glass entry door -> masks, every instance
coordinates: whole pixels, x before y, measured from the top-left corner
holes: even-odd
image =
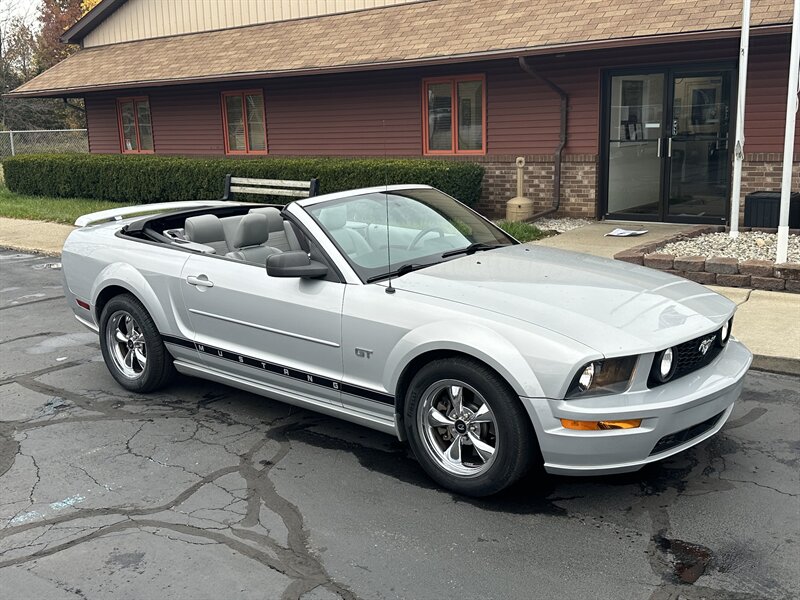
[[[691,222],[722,222],[726,218],[730,175],[731,70],[691,71],[656,69],[651,72],[633,72],[611,75],[607,81],[605,128],[605,215],[610,218]]]
[[[669,160],[669,192],[667,215],[672,218],[691,217],[726,218],[731,162],[729,141],[731,80],[730,72],[716,72],[708,74],[674,75],[672,82],[672,115],[666,155]]]
[[[658,219],[661,204],[663,171],[661,151],[664,128],[665,73],[614,76],[611,81],[611,99],[608,120],[609,131],[607,212],[613,214],[632,214],[652,219]]]

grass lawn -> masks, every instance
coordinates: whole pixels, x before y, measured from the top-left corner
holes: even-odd
[[[37,220],[71,224],[81,215],[111,208],[124,207],[122,203],[88,199],[60,198],[21,195],[10,191],[3,185],[0,189],[0,217]]]
[[[514,222],[503,220],[499,220],[494,223],[520,242],[527,242],[541,239],[549,236],[549,234],[542,231],[532,224],[524,222]]]

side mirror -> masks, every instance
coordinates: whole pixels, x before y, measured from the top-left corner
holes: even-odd
[[[267,258],[266,265],[267,275],[274,277],[286,277],[317,278],[326,276],[328,271],[327,266],[319,262],[311,260],[305,251],[290,251],[285,253],[271,255]]]

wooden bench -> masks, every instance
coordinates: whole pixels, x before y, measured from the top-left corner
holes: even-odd
[[[253,194],[275,196],[284,196],[296,198],[306,198],[319,195],[319,180],[315,178],[308,181],[263,179],[236,177],[229,174],[225,176],[223,201],[233,200],[233,194]]]

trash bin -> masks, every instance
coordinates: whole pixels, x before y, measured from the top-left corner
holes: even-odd
[[[744,227],[750,227],[777,228],[779,224],[780,206],[780,192],[757,191],[746,195],[745,200]],[[788,224],[790,229],[800,229],[800,193],[793,191],[790,195],[790,206]]]

